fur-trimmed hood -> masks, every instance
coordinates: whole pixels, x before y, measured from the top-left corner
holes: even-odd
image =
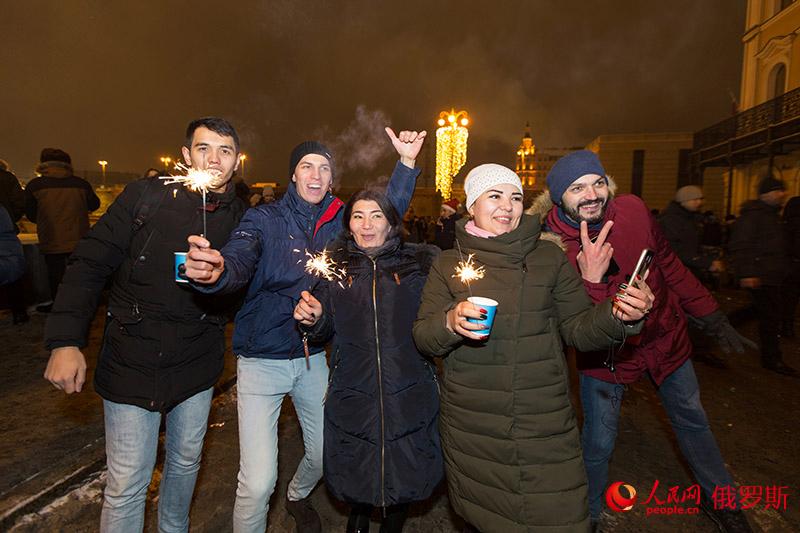
[[[546,218],[554,206],[548,189],[546,189],[535,197],[533,203],[524,213],[533,216],[538,216],[542,226],[541,239],[548,240],[558,245],[562,250],[567,251],[559,235],[549,230],[546,224]],[[609,200],[613,199],[616,194],[617,188],[616,183],[612,177],[607,176],[609,191]]]
[[[58,178],[65,177],[69,177],[73,175],[73,167],[68,163],[60,161],[46,161],[38,164],[35,169],[37,173],[43,176]]]

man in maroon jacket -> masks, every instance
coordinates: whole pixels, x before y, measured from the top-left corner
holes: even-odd
[[[635,382],[646,372],[656,386],[682,451],[704,493],[704,508],[723,531],[751,531],[741,510],[717,510],[711,503],[716,490],[736,492],[736,486],[725,466],[699,397],[699,386],[689,357],[692,350],[687,330],[687,314],[701,324],[706,333],[716,338],[725,350],[743,351],[742,339],[730,325],[711,295],[677,258],[642,199],[632,195],[623,195],[612,199],[605,170],[595,153],[585,150],[566,155],[556,163],[547,177],[550,198],[555,205],[547,214],[545,223],[549,231],[556,233],[565,245],[568,258],[583,277],[585,288],[595,303],[616,295],[620,283],[627,283],[643,249],[647,248],[656,253],[646,281],[655,296],[655,304],[640,335],[627,341],[622,348],[605,353],[579,354],[580,392],[585,416],[582,441],[589,484],[589,505],[593,528],[597,527],[602,506],[602,498],[608,476],[608,465],[614,449],[621,403],[626,384]]]

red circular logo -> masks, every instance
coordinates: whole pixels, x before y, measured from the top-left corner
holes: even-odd
[[[606,492],[606,502],[609,508],[616,512],[626,512],[631,510],[637,499],[636,491],[634,487],[628,484],[621,482],[613,482],[608,488]],[[621,489],[624,488],[628,494],[628,496],[623,495]]]

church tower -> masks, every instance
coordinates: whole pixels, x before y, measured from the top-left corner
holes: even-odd
[[[536,162],[535,153],[536,149],[531,136],[529,122],[526,122],[524,135],[516,153],[516,172],[520,178],[524,188],[535,188],[536,184]]]

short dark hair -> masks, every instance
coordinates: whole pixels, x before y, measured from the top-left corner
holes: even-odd
[[[387,240],[392,239],[400,235],[403,229],[403,225],[402,220],[395,208],[382,190],[368,187],[354,193],[346,204],[343,217],[343,226],[345,235],[352,240],[352,234],[349,227],[350,220],[355,203],[360,200],[371,200],[376,202],[386,218],[391,227]]]
[[[142,177],[146,178],[149,177],[157,177],[162,175],[162,171],[158,169],[152,167],[148,169],[143,173]]]
[[[191,121],[187,127],[184,146],[191,149],[194,132],[200,127],[204,127],[222,136],[228,136],[233,137],[236,153],[240,153],[240,144],[238,134],[232,125],[224,119],[217,117],[204,117]]]

